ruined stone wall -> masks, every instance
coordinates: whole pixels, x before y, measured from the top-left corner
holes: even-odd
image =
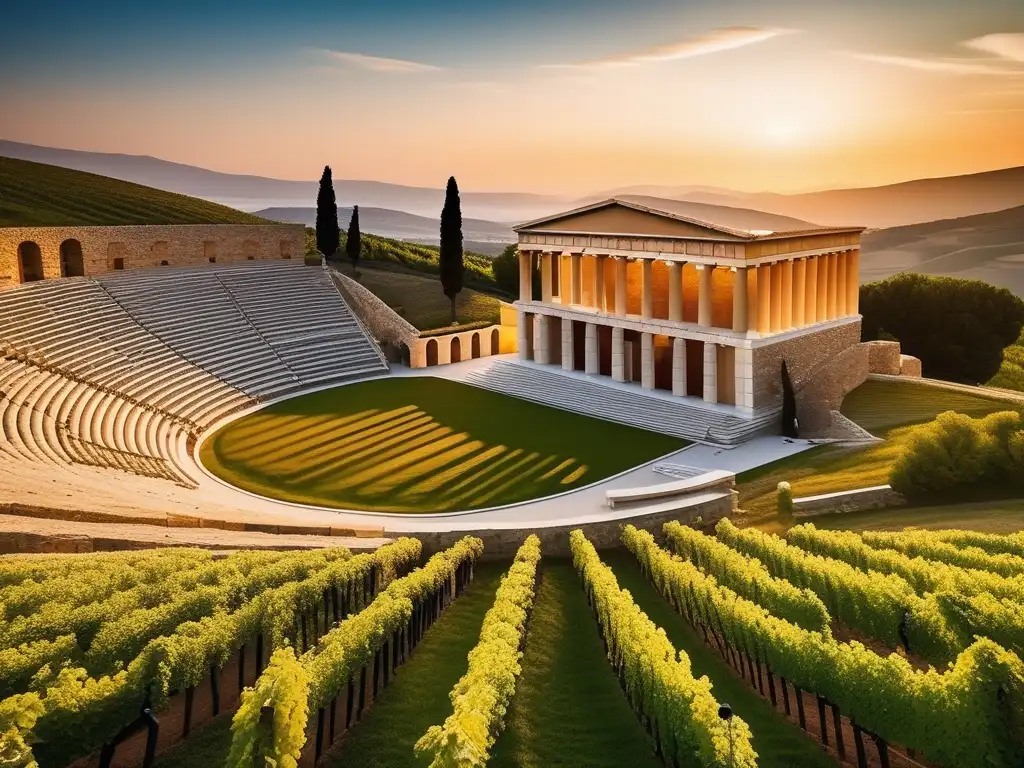
[[[860,343],[861,324],[859,320],[818,331],[807,333],[776,343],[753,348],[754,408],[781,406],[782,391],[781,384],[781,363],[785,358],[795,391],[799,393],[826,364],[837,359],[844,351]]]
[[[899,342],[877,340],[864,343],[869,351],[869,358],[870,372],[889,375],[900,375],[901,369],[901,350]]]
[[[350,306],[370,332],[379,341],[390,344],[405,344],[411,348],[419,337],[419,331],[368,289],[353,279],[332,268],[328,269],[330,275]]]
[[[123,259],[123,269],[158,267],[166,261],[168,266],[190,266],[212,263],[224,264],[249,260],[302,259],[305,251],[304,228],[299,224],[236,225],[231,224],[204,225],[154,225],[55,227],[0,227],[0,291],[20,284],[19,246],[23,243],[36,243],[41,253],[43,277],[47,279],[62,277],[60,252],[62,242],[73,240],[80,242],[85,276],[94,276],[113,270],[117,259]]]

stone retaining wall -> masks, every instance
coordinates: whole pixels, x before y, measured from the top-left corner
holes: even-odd
[[[855,512],[903,505],[907,500],[888,485],[884,485],[836,493],[793,499],[794,517],[811,517],[827,514]]]
[[[86,276],[96,276],[114,270],[119,263],[123,269],[169,266],[195,266],[212,263],[232,263],[250,260],[302,259],[305,251],[305,233],[302,224],[204,224],[200,225],[152,225],[53,227],[0,227],[0,291],[23,283],[23,271],[19,250],[24,243],[27,252],[38,246],[44,280],[66,276],[62,270],[61,244],[69,254],[80,248],[82,273]]]
[[[343,274],[335,269],[329,267],[328,272],[348,303],[372,335],[379,341],[385,344],[405,344],[411,348],[419,337],[419,331],[368,289],[352,278]]]

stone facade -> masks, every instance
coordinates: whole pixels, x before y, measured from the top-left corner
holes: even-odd
[[[425,557],[451,546],[466,535],[477,536],[484,541],[484,559],[503,559],[513,556],[527,535],[534,532],[540,539],[544,557],[570,557],[568,534],[573,530],[580,528],[598,550],[621,547],[621,529],[627,522],[640,529],[649,531],[660,539],[663,524],[671,520],[693,525],[699,517],[701,525],[710,525],[734,513],[737,507],[737,495],[735,491],[729,494],[679,510],[632,517],[627,512],[625,517],[570,525],[539,528],[478,530],[469,528],[457,531],[412,534],[423,543]]]
[[[781,406],[782,393],[781,378],[781,363],[785,360],[795,390],[798,394],[798,411],[799,415],[799,393],[828,365],[836,366],[834,362],[847,350],[858,345],[860,341],[861,324],[859,319],[818,331],[803,333],[790,339],[755,347],[753,353],[754,408]],[[849,375],[851,381],[861,375],[859,370]],[[868,373],[864,369],[863,378]],[[831,403],[831,398],[823,398]],[[816,395],[817,400],[824,399]]]
[[[516,326],[496,324],[481,328],[417,338],[409,344],[410,354],[409,366],[413,368],[422,368],[507,353],[514,353],[518,347],[518,335]]]
[[[870,341],[864,343],[869,351],[869,360],[870,372],[888,375],[901,375],[901,351],[899,342],[891,341]]]
[[[811,517],[825,514],[861,511],[904,505],[906,501],[904,497],[887,485],[872,487],[810,497],[797,498],[793,500],[794,509],[793,513],[794,517]]]
[[[92,276],[115,270],[167,266],[193,266],[211,263],[231,263],[249,260],[302,259],[305,251],[304,227],[298,224],[239,225],[228,224],[198,225],[149,225],[58,227],[0,227],[0,290],[16,286],[39,265],[42,279],[81,275]]]
[[[902,354],[900,356],[900,368],[899,375],[904,377],[915,378],[922,378],[922,364],[921,360],[913,356]]]

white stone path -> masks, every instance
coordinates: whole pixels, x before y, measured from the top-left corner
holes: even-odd
[[[761,436],[734,448],[724,449],[695,444],[598,483],[559,495],[519,504],[463,513],[426,514],[402,514],[350,511],[286,503],[263,498],[238,489],[205,472],[199,488],[200,494],[221,504],[276,518],[290,518],[294,523],[362,528],[380,526],[389,534],[475,529],[492,529],[573,525],[629,517],[639,510],[612,511],[605,503],[606,490],[660,484],[671,480],[654,472],[652,467],[658,463],[676,463],[707,469],[722,469],[738,473],[808,449],[812,445],[805,440],[789,441],[777,436]],[[395,365],[391,376],[434,376],[461,382],[470,371],[484,369],[497,360],[512,356],[498,356],[425,369],[411,369]]]

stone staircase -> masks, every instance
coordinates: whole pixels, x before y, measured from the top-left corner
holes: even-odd
[[[469,384],[519,398],[606,420],[625,424],[706,444],[734,447],[758,434],[772,431],[775,427],[778,409],[758,412],[750,419],[731,412],[728,406],[707,406],[699,401],[652,394],[636,388],[602,384],[594,378],[548,366],[500,359],[485,369],[468,372],[464,379]]]

